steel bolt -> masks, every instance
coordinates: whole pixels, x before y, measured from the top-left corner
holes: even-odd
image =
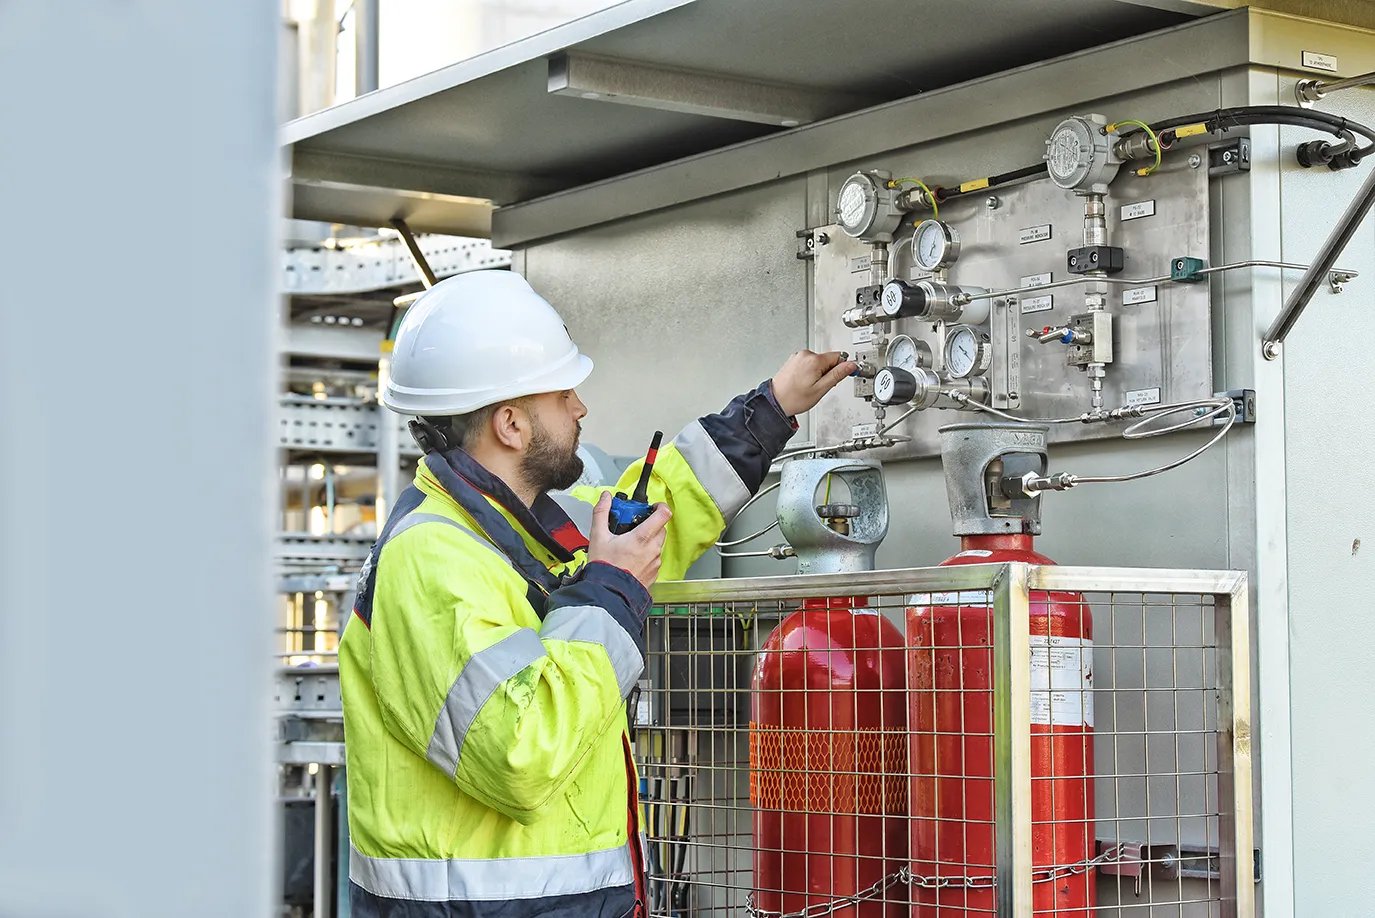
[[[1228,150],[1223,152],[1222,158],[1225,163],[1230,163],[1233,161],[1234,155],[1232,151]]]
[[[1000,201],[998,197],[994,195],[990,195],[985,200],[985,205],[988,210],[996,210],[1000,205]]]
[[[1188,159],[1188,163],[1190,167],[1196,169],[1200,167],[1202,163],[1202,158],[1200,154],[1196,153],[1191,153]]]

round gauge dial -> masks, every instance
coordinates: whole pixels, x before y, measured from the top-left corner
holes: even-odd
[[[876,192],[871,179],[863,174],[855,174],[845,181],[839,193],[837,203],[837,217],[842,227],[848,235],[858,236],[867,230],[874,217]]]
[[[930,349],[925,342],[914,339],[907,335],[897,335],[891,341],[886,352],[885,365],[913,372],[920,367],[927,367],[931,366]]]
[[[939,220],[929,219],[921,222],[914,230],[913,243],[913,254],[914,260],[919,269],[929,272],[940,270],[954,263],[958,259],[960,245],[958,235],[953,228]]]
[[[983,334],[971,326],[961,325],[951,329],[947,336],[944,354],[947,371],[952,378],[965,378],[979,371],[986,369],[989,357],[987,340]]]

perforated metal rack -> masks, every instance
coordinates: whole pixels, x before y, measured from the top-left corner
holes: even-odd
[[[1047,567],[1011,563],[838,575],[796,576],[659,584],[648,630],[647,691],[637,711],[642,825],[647,832],[651,914],[665,918],[702,915],[821,916],[1252,915],[1254,894],[1251,803],[1249,633],[1245,574],[1233,572]],[[891,623],[863,646],[837,626],[851,612],[811,613],[812,634],[772,643],[768,636],[807,599],[848,600]],[[812,675],[829,663],[862,688],[817,705],[823,684],[787,687],[773,676],[784,654],[810,654]],[[804,710],[827,712],[821,722],[762,724],[785,692],[801,692]],[[1065,630],[1045,616],[1048,601],[1092,629],[1092,645],[1057,639]],[[951,627],[933,628],[917,608],[960,608]]]

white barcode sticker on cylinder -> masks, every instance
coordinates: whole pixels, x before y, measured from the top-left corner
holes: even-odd
[[[1072,637],[1032,635],[1030,639],[1031,657],[1031,691],[1030,720],[1032,724],[1078,726],[1093,726],[1092,640]]]

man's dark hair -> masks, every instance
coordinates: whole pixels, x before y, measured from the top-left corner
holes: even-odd
[[[475,446],[481,433],[488,425],[492,417],[499,408],[508,405],[523,407],[526,397],[505,400],[461,415],[437,417],[425,417],[424,420],[433,426],[445,436],[450,448],[459,447],[468,450]]]

